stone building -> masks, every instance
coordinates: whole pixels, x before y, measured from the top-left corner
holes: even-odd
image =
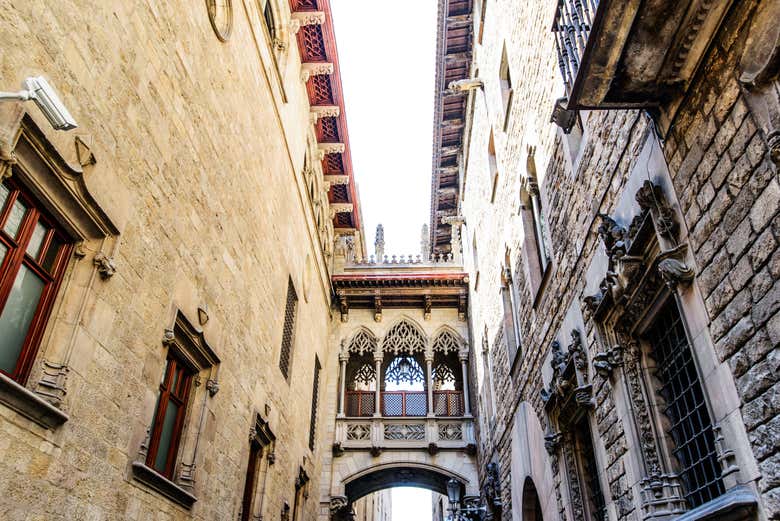
[[[779,0],[618,2],[606,0],[439,0],[430,227],[423,230],[419,257],[386,253],[380,228],[372,256],[366,249],[352,163],[329,0],[207,0],[181,8],[174,2],[50,2],[31,0],[2,5],[0,76],[5,90],[22,83],[23,93],[4,94],[0,109],[0,506],[4,519],[221,519],[298,521],[388,518],[388,487],[407,484],[458,495],[472,519],[780,519],[780,430],[778,423],[780,311],[780,107]],[[42,76],[53,85],[73,118],[54,110]],[[448,502],[435,495],[435,515],[445,518]]]
[[[322,390],[331,385],[331,375],[322,370],[337,353],[329,342],[331,304],[330,279],[334,266],[336,237],[345,236],[359,252],[363,246],[330,11],[327,0],[199,1],[185,7],[176,2],[4,2],[0,30],[3,48],[0,72],[4,90],[13,90],[28,77],[45,76],[79,125],[69,132],[56,132],[33,102],[0,102],[0,205],[2,209],[0,240],[0,516],[4,519],[256,519],[309,520],[317,516],[323,448],[318,443],[324,428]]]
[[[446,42],[439,59],[433,171],[431,240],[434,251],[448,251],[449,237],[456,229],[462,237],[464,264],[469,276],[469,322],[474,353],[478,454],[482,483],[500,483],[501,519],[780,519],[780,437],[777,426],[780,325],[780,185],[778,179],[780,1],[654,2],[476,0],[467,17],[440,17],[439,42]]]

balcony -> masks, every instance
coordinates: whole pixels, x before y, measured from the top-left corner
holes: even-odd
[[[423,417],[428,415],[427,393],[423,391],[382,391],[380,395],[381,408],[383,417]],[[433,395],[433,414],[437,417],[459,417],[464,415],[463,391],[443,390],[434,390]],[[345,411],[347,417],[373,417],[375,411],[376,395],[375,391],[345,391]]]
[[[707,0],[559,0],[553,26],[560,70],[564,81],[567,97],[557,103],[553,118],[556,123],[573,123],[571,112],[583,109],[650,108],[671,105],[680,99],[734,0],[715,1]]]

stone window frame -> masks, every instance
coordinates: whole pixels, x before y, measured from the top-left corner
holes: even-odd
[[[288,282],[287,286],[283,319],[283,323],[282,336],[278,366],[285,380],[289,383],[292,371],[297,323],[297,315],[299,304],[298,294],[291,276],[288,276]]]
[[[174,307],[169,327],[165,328],[161,344],[165,349],[165,359],[173,356],[188,368],[192,375],[191,387],[185,407],[179,442],[170,476],[166,476],[158,472],[148,464],[149,450],[153,436],[154,416],[157,412],[156,406],[149,411],[144,421],[145,435],[136,457],[130,464],[131,475],[134,480],[159,493],[186,509],[190,509],[197,500],[195,482],[199,442],[205,427],[206,413],[209,401],[219,392],[218,375],[218,368],[221,361],[206,339],[203,331],[194,325],[179,307]],[[167,361],[162,367],[162,371],[167,370]],[[206,385],[202,385],[202,380],[206,378]]]
[[[632,428],[626,434],[632,438],[627,461],[632,470],[644,515],[674,515],[684,519],[697,519],[701,516],[741,509],[748,512],[755,509],[758,501],[755,482],[759,476],[753,454],[743,447],[746,437],[732,376],[727,365],[719,363],[709,332],[709,322],[703,300],[694,276],[693,259],[688,251],[687,232],[675,207],[679,207],[674,196],[669,196],[667,175],[644,180],[634,196],[639,208],[626,229],[609,216],[601,214],[600,236],[608,257],[607,275],[601,282],[597,293],[584,298],[585,315],[594,321],[599,351],[593,358],[593,369],[610,382],[617,410],[622,417],[631,419]],[[664,432],[665,417],[655,396],[657,385],[652,376],[651,346],[640,337],[669,297],[675,298],[699,377],[713,428],[725,494],[691,510],[682,494],[682,487],[674,472],[672,441]]]
[[[595,400],[593,396],[593,382],[588,369],[588,356],[581,332],[573,328],[570,332],[571,341],[565,348],[555,339],[550,346],[550,365],[552,372],[548,388],[542,390],[541,395],[547,421],[547,433],[545,437],[545,446],[550,456],[554,474],[562,474],[566,478],[559,481],[566,484],[565,491],[568,498],[567,507],[572,509],[573,519],[596,521],[601,518],[593,511],[586,494],[590,489],[583,459],[581,443],[577,430],[585,422],[592,447],[593,458],[598,468],[607,468],[599,465],[602,456],[596,444],[599,438],[594,416]],[[610,488],[603,480],[607,477],[600,472],[596,477],[606,512],[610,499]]]
[[[255,410],[253,417],[255,421],[249,431],[249,449],[247,461],[247,470],[244,485],[244,492],[242,496],[239,514],[239,521],[253,521],[263,518],[265,504],[266,488],[270,468],[275,462],[275,455],[276,437],[271,428],[269,422],[266,418],[270,409],[267,405],[265,416]],[[252,458],[257,458],[253,463]],[[253,475],[249,474],[253,470]]]
[[[521,219],[523,230],[529,230],[533,233],[524,233],[524,237],[522,250],[526,268],[526,273],[533,299],[533,308],[537,307],[550,276],[553,264],[552,255],[549,243],[543,198],[539,184],[535,160],[535,146],[528,146],[526,157],[526,170],[525,175],[522,179],[519,195],[520,202],[518,212]]]
[[[513,91],[511,70],[506,42],[503,42],[502,53],[498,73],[498,83],[500,88],[502,113],[501,111],[501,127],[504,132],[507,132],[509,124],[514,92]]]
[[[0,180],[10,178],[34,198],[53,222],[72,243],[71,255],[66,262],[64,276],[53,300],[53,306],[31,361],[31,368],[24,385],[0,374],[0,402],[45,429],[55,429],[67,421],[66,385],[71,360],[78,348],[76,340],[82,314],[98,277],[107,280],[115,273],[112,257],[118,243],[119,230],[102,206],[92,195],[85,181],[85,174],[94,169],[95,157],[82,138],[58,135],[37,115],[27,112],[23,103],[5,103],[0,110]],[[80,268],[80,261],[87,256],[91,262],[92,268]],[[63,299],[77,290],[78,296],[69,298],[70,304],[66,306]],[[74,146],[71,153],[64,147],[70,138]],[[65,313],[76,314],[66,320]],[[61,334],[51,335],[56,328]]]
[[[505,334],[507,350],[507,359],[511,375],[516,363],[522,356],[522,346],[520,329],[519,325],[518,306],[519,298],[512,271],[511,252],[508,247],[505,252],[505,260],[501,270],[501,287],[500,291],[503,308],[503,326],[505,329]]]
[[[315,355],[312,390],[312,400],[310,416],[309,448],[312,452],[315,450],[319,400],[321,372],[322,367],[317,355]]]
[[[294,29],[291,10],[289,4],[280,0],[254,0],[254,9],[245,9],[254,36],[257,49],[262,61],[270,61],[270,67],[273,71],[273,75],[278,85],[282,103],[287,103],[288,99],[285,78],[290,51],[291,43],[294,38]],[[266,20],[266,8],[269,4],[274,23],[273,35]]]
[[[9,219],[13,206],[18,201],[24,205],[25,210],[14,237],[4,238],[7,233],[0,228],[0,244],[6,248],[5,255],[0,260],[2,271],[0,271],[0,313],[3,312],[15,281],[23,266],[43,282],[40,297],[33,316],[30,321],[14,369],[10,374],[0,370],[5,375],[21,385],[25,385],[29,376],[32,364],[37,354],[43,333],[51,316],[52,308],[65,274],[73,247],[72,239],[63,231],[55,219],[51,218],[41,203],[31,195],[25,186],[10,179],[0,183],[8,191],[6,200],[0,200],[0,224]],[[32,239],[34,228],[39,222],[48,228],[39,247],[39,252],[33,260],[26,251]],[[50,269],[45,268],[43,258],[49,254],[50,242],[56,238],[60,244],[55,246],[55,256]]]

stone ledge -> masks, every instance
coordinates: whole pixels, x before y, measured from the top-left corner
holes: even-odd
[[[734,520],[746,518],[752,512],[756,509],[758,500],[752,488],[743,485],[731,489],[727,491],[722,495],[678,517],[677,521],[730,520]]]
[[[33,421],[42,427],[53,430],[70,419],[67,414],[40,397],[30,390],[0,372],[0,402],[10,408]]]
[[[196,497],[185,490],[181,487],[143,463],[135,460],[132,464],[133,477],[140,482],[165,496],[180,505],[188,509],[197,501]]]

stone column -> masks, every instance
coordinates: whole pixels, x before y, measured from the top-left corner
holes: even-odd
[[[470,404],[469,391],[468,368],[467,364],[468,360],[468,353],[460,353],[459,358],[461,362],[462,370],[462,385],[463,389],[464,409],[464,416],[471,416]]]
[[[339,358],[340,362],[340,391],[339,396],[340,396],[338,416],[343,418],[345,414],[345,397],[346,375],[346,371],[347,361],[349,357],[348,353],[344,354],[340,354]]]
[[[428,417],[433,417],[435,414],[433,399],[433,379],[432,370],[433,358],[432,354],[426,353],[425,359],[426,363],[426,385],[427,391],[428,413]]]
[[[375,353],[375,369],[376,379],[375,402],[375,411],[374,416],[378,417],[382,416],[381,405],[381,390],[382,382],[381,367],[383,356],[381,352]]]

